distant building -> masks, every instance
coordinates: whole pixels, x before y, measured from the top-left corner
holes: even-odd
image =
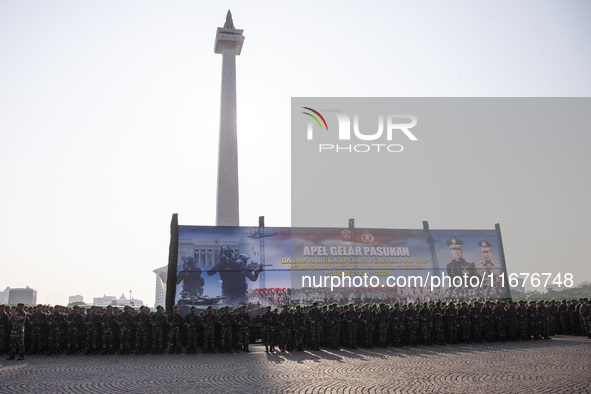
[[[108,296],[104,295],[103,297],[97,297],[93,298],[93,306],[106,306],[110,305],[115,306],[122,307],[126,306],[139,307],[144,305],[143,301],[138,299],[133,299],[129,300],[125,297],[123,293],[119,298],[112,296]]]
[[[9,289],[8,300],[8,304],[15,305],[19,303],[23,303],[27,305],[35,305],[37,302],[37,291],[28,286],[25,288],[13,288]]]
[[[103,297],[94,297],[93,300],[93,305],[98,306],[117,305],[117,298],[114,296],[108,296],[104,295]]]
[[[69,300],[68,304],[70,304],[79,303],[77,304],[83,303],[83,296],[79,295],[69,296]]]
[[[153,271],[156,275],[155,298],[155,302],[154,307],[161,305],[165,308],[166,296],[166,288],[167,280],[168,266],[164,266],[154,270]]]
[[[4,291],[0,291],[0,304],[8,304],[9,293],[10,291],[10,287],[7,287]]]

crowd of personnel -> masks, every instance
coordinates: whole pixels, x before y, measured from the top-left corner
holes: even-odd
[[[113,306],[83,308],[79,307],[47,306],[26,307],[22,304],[12,307],[0,305],[0,352],[9,354],[10,361],[18,354],[22,360],[26,354],[126,354],[167,353],[228,352],[249,352],[249,343],[261,338],[267,352],[301,350],[405,346],[540,339],[549,339],[554,335],[585,335],[591,338],[591,305],[586,297],[578,300],[548,301],[491,301],[455,302],[373,304],[319,305],[317,301],[309,305],[277,308],[266,307],[264,312],[253,316],[244,305],[233,309],[222,307],[214,311],[210,306],[199,312],[193,305],[184,317],[176,305],[168,315],[160,305],[152,313],[148,307],[142,307],[137,311],[127,306],[122,310]]]

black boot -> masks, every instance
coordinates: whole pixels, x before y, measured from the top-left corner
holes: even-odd
[[[9,357],[5,360],[13,360],[15,359],[15,355],[14,353],[10,353]]]
[[[17,359],[20,361],[20,360],[24,360],[24,352],[21,352],[20,355],[21,356]]]

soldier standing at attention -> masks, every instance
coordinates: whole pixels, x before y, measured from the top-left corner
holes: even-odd
[[[24,360],[25,348],[24,344],[25,334],[25,326],[27,318],[27,314],[24,310],[24,304],[20,303],[17,305],[17,309],[13,309],[10,315],[9,320],[12,324],[10,336],[10,352],[9,356],[7,360],[14,360],[18,350],[20,352],[20,356],[17,360]]]

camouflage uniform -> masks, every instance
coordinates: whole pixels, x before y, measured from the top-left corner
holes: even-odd
[[[7,349],[9,334],[9,319],[8,321],[9,316],[4,305],[0,305],[0,354],[6,351]]]
[[[453,344],[457,343],[458,331],[458,325],[457,310],[455,305],[451,302],[444,308],[445,337],[447,343],[453,343]]]
[[[537,311],[536,309],[535,301],[531,301],[529,306],[527,308],[527,319],[528,327],[527,336],[530,338],[539,339]]]
[[[380,304],[380,308],[377,312],[376,316],[378,335],[379,346],[383,347],[387,347],[388,343],[388,334],[389,316],[389,312],[386,308],[385,304]]]
[[[267,307],[267,311],[263,315],[263,337],[262,339],[265,346],[266,351],[274,352],[274,342],[275,320],[275,313],[271,312],[270,307]]]
[[[120,354],[128,354],[132,352],[133,348],[133,342],[132,329],[134,325],[134,321],[135,319],[130,306],[125,306],[125,311],[119,318],[118,324],[120,329]]]
[[[294,345],[297,350],[303,350],[306,322],[306,315],[301,311],[301,307],[297,304],[296,309],[293,315],[293,327]]]
[[[115,350],[115,343],[114,332],[116,323],[116,319],[114,315],[110,306],[108,306],[106,312],[101,315],[102,339],[102,353],[104,354],[108,353],[113,354]]]
[[[187,353],[197,353],[198,343],[198,337],[200,322],[200,317],[196,314],[196,310],[195,306],[191,306],[189,313],[185,316],[184,321],[187,331],[187,341],[186,345]]]
[[[392,335],[392,342],[394,346],[398,347],[402,346],[403,319],[403,314],[400,308],[398,303],[394,303],[394,307],[390,312],[390,324]]]
[[[48,332],[47,353],[51,355],[52,354],[59,354],[63,352],[62,331],[63,327],[65,323],[65,317],[60,311],[57,305],[54,309],[52,314],[48,316],[47,322],[48,326]]]
[[[209,306],[202,312],[201,319],[203,330],[203,342],[204,352],[214,352],[215,342],[215,331],[216,317],[211,311],[211,307]]]
[[[444,337],[444,328],[443,311],[438,301],[432,311],[433,323],[433,331],[435,343],[440,344],[445,344]]]
[[[321,314],[316,305],[313,304],[313,307],[308,311],[307,318],[307,322],[309,330],[310,336],[310,347],[314,350],[318,350],[320,345],[321,321]]]
[[[415,346],[417,343],[417,327],[418,329],[417,311],[412,304],[409,304],[407,309],[404,312],[405,329],[407,333],[408,342],[411,346]]]
[[[425,301],[422,308],[418,312],[417,317],[419,321],[419,325],[421,334],[421,340],[423,344],[427,345],[431,345],[430,336],[430,332],[432,324],[432,314],[426,302]]]
[[[232,342],[232,333],[233,317],[229,314],[229,310],[224,306],[224,311],[218,318],[218,322],[221,326],[220,337],[220,341],[221,349],[224,351],[232,352],[231,348]]]
[[[236,315],[235,322],[238,327],[238,341],[241,347],[244,352],[249,352],[249,345],[250,341],[249,334],[250,316],[246,312],[245,306],[241,306],[238,314]]]
[[[279,346],[281,351],[292,351],[292,336],[293,316],[289,312],[285,304],[282,311],[279,315],[279,323],[280,337]]]
[[[470,315],[470,311],[467,306],[467,302],[462,302],[461,306],[457,312],[457,317],[459,324],[460,334],[462,342],[467,343],[471,342],[470,336],[471,322]]]
[[[168,351],[170,354],[175,353],[181,353],[181,330],[183,326],[184,322],[183,316],[180,313],[179,307],[175,305],[173,308],[173,312],[168,316],[169,331],[168,332]]]
[[[83,315],[77,311],[80,309],[76,306],[74,306],[74,309],[68,314],[66,319],[67,323],[67,354],[77,353],[81,350],[80,346],[81,338],[83,330]]]
[[[165,349],[165,341],[167,330],[167,317],[164,313],[163,307],[159,305],[156,312],[152,317],[152,353],[163,353]]]
[[[500,341],[506,341],[506,312],[503,304],[499,301],[493,310],[493,315],[495,319],[495,325],[494,329],[495,333],[495,338]]]
[[[490,302],[487,300],[484,307],[481,311],[482,326],[483,330],[484,339],[488,342],[492,342],[495,340],[494,331],[494,324],[495,320],[494,311]]]
[[[9,351],[10,355],[8,360],[14,359],[17,352],[20,352],[20,356],[19,360],[24,359],[25,349],[25,326],[28,318],[28,314],[19,305],[19,308],[10,314],[9,319],[12,323],[10,335],[10,344]]]
[[[149,352],[150,346],[151,333],[152,321],[150,313],[148,307],[141,307],[140,312],[135,319],[136,330],[135,341],[135,354],[145,354]]]

